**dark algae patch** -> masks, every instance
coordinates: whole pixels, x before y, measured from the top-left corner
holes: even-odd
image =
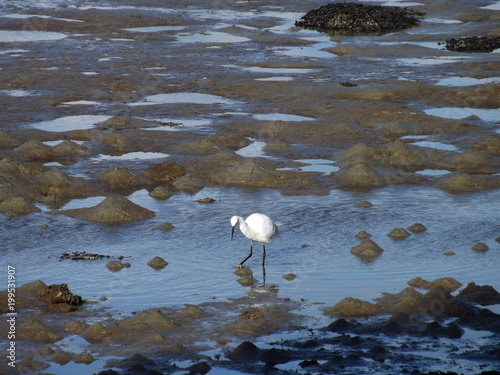
[[[452,51],[458,52],[475,53],[485,53],[492,52],[496,49],[500,48],[500,36],[493,37],[485,36],[471,36],[465,37],[453,38],[446,40],[446,49]]]
[[[318,29],[367,33],[380,32],[404,29],[419,25],[420,19],[425,13],[410,9],[392,6],[388,6],[368,5],[356,3],[331,3],[308,12],[299,20],[295,22],[295,26]]]

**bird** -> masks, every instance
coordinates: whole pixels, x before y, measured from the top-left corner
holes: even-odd
[[[240,230],[243,234],[246,237],[251,240],[250,252],[248,256],[236,267],[238,268],[242,268],[244,263],[253,255],[253,242],[261,242],[263,245],[263,257],[262,264],[264,267],[265,263],[266,251],[265,244],[269,242],[278,235],[278,229],[276,224],[266,215],[259,213],[253,213],[245,219],[240,216],[232,216],[230,220],[231,226],[232,226],[231,239],[232,240],[234,236],[234,231],[237,225],[239,225]]]

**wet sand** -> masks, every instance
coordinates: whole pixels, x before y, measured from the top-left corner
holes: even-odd
[[[10,221],[40,211],[40,204],[50,208],[45,215],[56,214],[97,223],[123,223],[149,219],[156,214],[127,200],[128,195],[144,188],[159,201],[177,194],[193,194],[205,188],[277,189],[284,196],[328,195],[332,190],[364,191],[396,185],[433,187],[453,194],[492,192],[500,187],[500,163],[498,53],[462,53],[445,50],[444,43],[449,38],[473,35],[490,35],[499,21],[498,12],[464,1],[454,2],[452,10],[444,1],[425,1],[415,8],[426,13],[420,26],[403,31],[379,35],[327,34],[294,27],[294,22],[309,10],[324,4],[208,2],[201,0],[182,9],[175,2],[129,1],[98,8],[84,3],[56,8],[10,6],[0,18],[1,39],[0,104],[4,109],[0,114],[0,210]],[[117,372],[142,371],[140,367],[167,373],[179,371],[206,372],[203,361],[214,370],[231,369],[238,373],[287,372],[280,364],[292,363],[290,370],[344,373],[367,370],[382,374],[388,367],[421,374],[439,368],[438,360],[415,360],[415,354],[443,342],[448,352],[462,350],[470,336],[468,329],[488,332],[485,344],[460,357],[475,362],[468,368],[452,369],[474,373],[498,368],[498,316],[470,302],[458,302],[465,309],[437,315],[435,311],[377,311],[374,318],[347,317],[334,314],[336,325],[312,325],[300,312],[304,302],[281,297],[269,289],[227,302],[208,302],[191,306],[161,307],[122,317],[109,312],[87,295],[85,304],[61,313],[27,290],[19,330],[18,373],[43,373],[51,363],[63,366],[51,372],[64,373],[72,363],[94,363],[108,362]],[[71,210],[59,210],[70,200],[90,197],[109,197],[99,205]],[[65,352],[62,342],[72,339],[91,346],[91,353]],[[277,338],[271,348],[263,347],[257,340],[272,334]],[[438,302],[455,303],[455,297],[441,293]],[[486,323],[473,328],[471,321],[480,316]],[[237,352],[239,342],[254,341],[257,347],[246,344]],[[249,274],[241,282],[253,284]],[[399,328],[386,336],[387,327]],[[460,84],[465,78],[477,84]],[[199,369],[185,370],[197,362]]]

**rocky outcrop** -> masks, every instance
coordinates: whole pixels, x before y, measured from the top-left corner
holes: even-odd
[[[300,20],[295,22],[295,26],[319,29],[368,33],[406,29],[418,25],[424,13],[406,8],[391,6],[368,5],[359,3],[347,3],[331,3],[310,11],[305,14]]]
[[[480,52],[484,53],[487,52],[492,52],[496,49],[500,48],[500,37],[496,36],[471,36],[467,37],[449,38],[446,42],[446,49],[451,51],[460,52],[469,52],[467,53]]]

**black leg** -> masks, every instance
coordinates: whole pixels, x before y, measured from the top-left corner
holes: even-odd
[[[263,244],[263,259],[262,263],[263,273],[263,285],[265,285],[266,281],[266,274],[265,263],[266,253],[265,244]]]
[[[250,253],[237,267],[237,268],[241,268],[243,267],[243,263],[247,261],[253,254],[253,241],[251,241]]]
[[[263,259],[262,264],[264,267],[265,263],[266,253],[265,244],[263,244]]]
[[[266,269],[264,264],[262,265],[263,273],[263,284],[265,287],[266,281]]]

